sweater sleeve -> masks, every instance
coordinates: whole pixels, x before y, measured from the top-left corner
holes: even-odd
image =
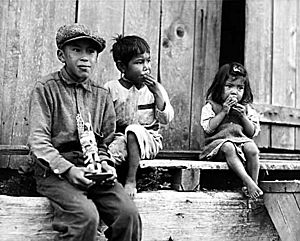
[[[158,121],[162,124],[168,124],[174,117],[174,110],[170,102],[169,97],[166,91],[163,86],[159,83],[158,83],[165,102],[165,107],[162,111],[157,108],[156,109],[156,114]]]
[[[204,131],[208,134],[212,133],[214,130],[209,127],[209,123],[212,118],[216,115],[212,108],[212,105],[210,103],[206,103],[202,108],[201,115],[201,125]]]

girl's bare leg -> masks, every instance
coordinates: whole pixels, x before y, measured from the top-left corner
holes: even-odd
[[[246,166],[247,164],[247,169],[250,175],[255,182],[256,183],[258,183],[259,169],[260,168],[259,161],[259,151],[257,147],[254,143],[250,142],[244,144],[243,149],[247,161]]]
[[[251,198],[255,199],[261,195],[262,195],[262,191],[258,186],[256,182],[249,176],[236,152],[236,150],[233,143],[229,142],[225,142],[222,146],[221,149],[222,153],[223,153],[230,168],[240,177],[243,182],[247,187],[249,195]]]
[[[140,151],[138,141],[136,135],[132,132],[128,132],[127,134],[127,138],[128,158],[128,171],[127,176],[125,182],[125,187],[124,185],[125,190],[133,200],[134,196],[135,197],[137,191],[136,186],[136,175],[140,160]]]

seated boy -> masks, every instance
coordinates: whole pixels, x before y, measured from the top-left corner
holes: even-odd
[[[147,42],[143,39],[137,36],[118,36],[112,48],[113,58],[119,71],[123,76],[118,80],[109,81],[105,86],[110,92],[112,96],[116,113],[117,119],[116,135],[114,141],[110,144],[109,149],[117,164],[127,161],[128,170],[125,174],[125,190],[133,199],[136,192],[136,174],[139,163],[141,159],[153,159],[162,148],[162,137],[159,132],[160,128],[160,124],[167,124],[173,119],[174,113],[173,109],[170,103],[168,95],[164,88],[151,74],[151,65],[150,48]]]
[[[80,24],[72,24],[59,27],[56,37],[58,59],[65,65],[62,69],[47,76],[37,82],[31,95],[30,110],[30,133],[28,141],[32,156],[35,162],[34,169],[34,174],[37,184],[37,191],[50,199],[54,212],[53,229],[59,231],[57,240],[90,241],[96,240],[99,216],[109,226],[105,233],[109,241],[126,241],[141,240],[141,221],[137,208],[119,183],[115,181],[116,177],[115,169],[109,165],[109,158],[107,154],[107,146],[113,138],[115,127],[115,114],[112,101],[108,91],[94,83],[90,78],[97,61],[98,55],[105,47],[105,41],[85,26]],[[86,177],[86,174],[96,174],[99,178],[101,172],[110,173],[111,177],[100,182],[96,182]]]

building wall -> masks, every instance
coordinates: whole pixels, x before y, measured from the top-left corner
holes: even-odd
[[[246,24],[245,57],[245,64],[250,74],[250,78],[254,94],[254,99],[262,114],[262,133],[257,140],[261,148],[262,147],[289,150],[300,150],[300,94],[299,74],[300,60],[299,58],[300,36],[299,26],[300,22],[300,4],[298,0],[246,0]]]
[[[165,141],[165,149],[174,150],[199,150],[203,142],[200,124],[200,111],[204,98],[204,94],[210,82],[218,67],[220,37],[222,0],[188,0],[184,1],[158,0],[67,0],[63,1],[47,0],[3,0],[0,4],[0,17],[1,21],[0,30],[0,109],[0,144],[26,144],[28,133],[28,109],[30,93],[35,83],[40,77],[61,67],[56,57],[55,34],[59,26],[63,24],[77,22],[87,24],[98,30],[107,41],[107,47],[99,59],[99,67],[95,74],[96,81],[102,83],[120,76],[113,62],[110,51],[113,37],[120,33],[127,35],[134,34],[142,36],[150,43],[152,59],[153,73],[161,83],[165,86],[175,110],[175,119],[167,126],[162,129]]]

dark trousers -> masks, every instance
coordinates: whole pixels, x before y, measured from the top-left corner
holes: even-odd
[[[103,220],[108,227],[105,234],[109,241],[140,241],[142,234],[142,223],[137,209],[134,203],[123,189],[122,185],[117,182],[114,186],[93,186],[87,190],[80,189],[72,185],[65,179],[46,171],[38,165],[35,166],[35,177],[37,184],[37,191],[41,194],[49,198],[54,209],[53,229],[60,232],[56,240],[83,241],[96,241],[97,229],[99,222],[99,216]]]

